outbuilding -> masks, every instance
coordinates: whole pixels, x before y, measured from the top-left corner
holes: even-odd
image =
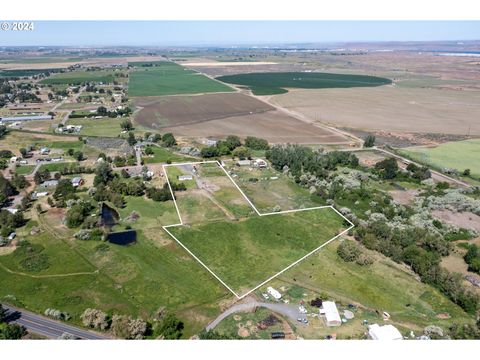
[[[193,176],[188,174],[184,175],[180,175],[178,176],[178,180],[181,181],[193,180]]]
[[[236,165],[239,166],[249,166],[251,165],[251,161],[249,160],[240,160],[236,162]]]
[[[274,299],[279,300],[280,300],[282,296],[281,296],[280,292],[273,288],[273,287],[269,287],[268,286],[267,291]]]
[[[325,315],[326,325],[330,327],[336,326],[340,326],[342,323],[340,315],[336,306],[335,302],[331,301],[323,301],[322,306],[322,307],[319,311],[320,315]]]
[[[404,338],[396,327],[390,324],[382,326],[380,326],[377,324],[373,324],[369,326],[369,333],[370,337],[374,340],[401,340]]]
[[[44,188],[52,187],[56,187],[58,184],[58,180],[49,180],[45,181],[41,184],[39,185]]]
[[[72,178],[71,182],[74,187],[77,187],[83,185],[84,181],[81,177],[76,177]]]

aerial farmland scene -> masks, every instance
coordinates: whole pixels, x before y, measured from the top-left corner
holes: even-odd
[[[121,22],[41,21],[21,23],[22,31],[13,31],[20,23],[2,22],[0,55],[0,339],[153,340],[363,340],[480,340],[480,23],[473,21],[375,24],[366,25],[346,22],[309,22],[301,26],[288,22]],[[344,38],[327,37],[341,27]],[[276,38],[258,36],[269,28]],[[240,37],[226,38],[237,31]]]

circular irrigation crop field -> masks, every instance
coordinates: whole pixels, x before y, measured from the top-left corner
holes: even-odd
[[[366,75],[343,74],[312,72],[269,72],[265,73],[250,73],[221,76],[215,79],[227,83],[249,87],[254,95],[269,95],[280,94],[288,92],[287,88],[317,89],[328,88],[372,87],[391,84],[391,80],[386,78]]]

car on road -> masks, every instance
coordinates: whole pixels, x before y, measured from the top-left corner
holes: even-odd
[[[303,317],[298,317],[297,320],[298,322],[304,324],[308,324],[308,319]]]

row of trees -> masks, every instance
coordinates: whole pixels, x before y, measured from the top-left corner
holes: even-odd
[[[110,330],[115,337],[126,339],[141,339],[147,336],[161,337],[165,339],[179,339],[182,335],[184,324],[174,314],[170,313],[162,314],[154,326],[150,323],[141,319],[135,319],[129,316],[115,314],[112,316],[100,310],[89,308],[81,315],[82,323],[86,326],[103,331]]]
[[[251,157],[251,150],[269,150],[269,145],[266,140],[254,137],[247,137],[243,145],[239,137],[234,135],[230,135],[224,140],[219,141],[214,145],[206,147],[201,150],[201,156],[204,158],[211,158],[221,156],[231,155],[238,158],[243,159]]]
[[[319,178],[323,178],[327,177],[330,170],[334,170],[339,165],[353,167],[357,167],[359,162],[357,157],[353,154],[346,152],[335,151],[327,153],[302,146],[296,145],[289,145],[285,146],[277,145],[268,150],[266,154],[267,159],[271,162],[273,167],[280,171],[287,169],[294,177],[299,178],[302,174],[307,173],[314,175]]]

